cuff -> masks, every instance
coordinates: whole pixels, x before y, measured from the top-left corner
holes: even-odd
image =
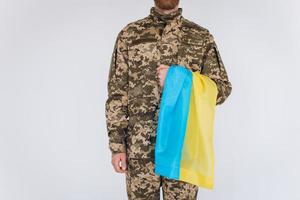
[[[124,143],[120,143],[110,142],[109,144],[109,148],[112,154],[119,153],[126,153],[126,145]]]

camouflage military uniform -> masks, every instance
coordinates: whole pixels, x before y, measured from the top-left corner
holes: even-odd
[[[222,104],[230,94],[232,88],[215,42],[213,37],[208,30],[186,19],[182,15],[182,8],[169,14],[162,14],[158,12],[152,6],[149,16],[126,25],[118,34],[114,47],[108,79],[108,97],[105,105],[106,111],[107,127],[109,139],[109,147],[112,153],[127,152],[129,170],[126,175],[128,196],[132,199],[158,199],[159,185],[163,186],[164,192],[166,199],[176,199],[171,195],[175,195],[180,199],[194,199],[198,188],[190,184],[163,178],[155,175],[153,171],[154,150],[159,106],[162,90],[159,85],[159,81],[156,75],[156,68],[161,64],[169,65],[174,64],[178,64],[208,76],[216,82],[218,88],[217,105]]]

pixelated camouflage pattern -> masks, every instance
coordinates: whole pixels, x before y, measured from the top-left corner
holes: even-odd
[[[105,106],[105,113],[107,121],[107,127],[109,139],[109,146],[112,153],[123,152],[127,152],[127,156],[131,158],[153,158],[155,142],[157,122],[159,110],[159,106],[162,90],[159,85],[159,80],[156,74],[156,68],[161,64],[169,65],[174,64],[179,64],[191,70],[201,73],[210,77],[216,82],[218,89],[217,104],[222,104],[230,94],[232,86],[228,79],[226,71],[213,37],[208,30],[186,19],[182,15],[182,7],[172,13],[163,16],[152,7],[149,16],[126,25],[119,33],[115,42],[108,79],[108,97]]]
[[[126,175],[126,188],[128,199],[133,200],[160,200],[160,187],[162,187],[163,197],[164,200],[193,200],[197,198],[198,186],[181,181],[166,178],[155,174],[154,171],[154,167],[155,165],[153,159],[128,159],[128,169]]]

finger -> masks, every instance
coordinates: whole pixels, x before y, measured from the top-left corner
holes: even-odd
[[[159,65],[161,66],[157,67],[157,70],[164,69],[168,68],[170,66],[164,65]]]
[[[157,73],[157,77],[160,78],[161,77],[161,73]]]
[[[160,67],[170,67],[168,65],[162,64],[161,63]]]
[[[160,72],[158,75],[159,80],[160,79],[162,79],[162,74]]]
[[[165,76],[167,74],[167,70],[163,70],[159,72],[160,77],[161,76]]]
[[[120,162],[119,158],[117,159],[113,159],[112,163],[115,171],[119,173],[121,173]]]
[[[157,73],[166,73],[168,70],[168,68],[163,68],[159,70],[158,69]]]
[[[167,67],[159,67],[159,69],[158,67],[156,71],[168,70],[167,69],[169,68]]]
[[[126,157],[122,157],[121,160],[121,168],[123,171],[124,173],[127,169]]]
[[[160,81],[160,86],[163,87],[164,82],[161,78]]]
[[[167,72],[167,69],[162,69],[157,72],[159,74],[163,74]]]

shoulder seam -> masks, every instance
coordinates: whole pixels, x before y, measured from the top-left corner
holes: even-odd
[[[209,30],[206,28],[202,26],[201,26],[198,24],[194,22],[183,17],[183,20],[186,24],[187,25],[191,28],[192,28],[202,31],[209,33]]]

